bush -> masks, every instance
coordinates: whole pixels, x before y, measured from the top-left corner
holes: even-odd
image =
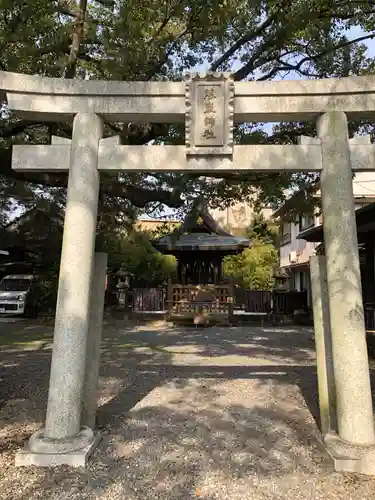
[[[175,274],[177,266],[175,257],[169,255],[164,255],[160,253],[153,247],[148,234],[144,232],[136,231],[129,236],[125,235],[120,235],[111,242],[111,246],[107,244],[109,266],[113,269],[118,269],[122,274],[127,275],[136,281],[142,281],[147,283],[162,284]]]
[[[243,251],[240,255],[228,257],[224,260],[224,273],[235,280],[242,287],[255,290],[271,290],[274,286],[274,270],[278,262],[278,253],[274,246],[270,243],[265,242],[261,239],[257,238],[252,241],[252,247]]]
[[[58,274],[56,273],[42,277],[33,284],[27,298],[26,309],[26,315],[30,316],[41,315],[54,315],[56,306],[58,285]]]

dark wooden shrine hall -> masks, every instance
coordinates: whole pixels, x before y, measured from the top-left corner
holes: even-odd
[[[187,215],[181,227],[169,235],[160,238],[153,244],[160,253],[174,255],[178,261],[177,276],[177,283],[184,285],[212,284],[217,285],[223,282],[223,259],[228,255],[238,254],[251,246],[251,241],[246,238],[234,236],[228,232],[215,221],[206,208],[200,208]]]

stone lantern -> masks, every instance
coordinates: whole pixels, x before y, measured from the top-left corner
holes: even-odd
[[[289,288],[289,284],[290,274],[288,270],[284,268],[278,268],[274,271],[275,285],[275,289],[279,291],[287,291]]]

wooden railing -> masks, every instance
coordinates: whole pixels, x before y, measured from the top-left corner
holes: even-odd
[[[180,315],[187,314],[228,314],[233,300],[232,286],[228,285],[170,285],[168,296],[168,309],[171,314],[176,314]]]

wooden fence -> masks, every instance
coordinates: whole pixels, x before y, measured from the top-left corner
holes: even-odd
[[[148,313],[169,312],[175,315],[186,316],[199,314],[210,315],[228,315],[234,311],[257,314],[292,314],[296,309],[308,311],[307,292],[297,292],[293,291],[287,292],[250,290],[239,288],[233,288],[229,285],[200,287],[192,285],[172,285],[168,292],[167,288],[135,288],[131,293],[133,311],[137,313]],[[375,303],[365,303],[364,308],[366,329],[375,332]]]
[[[371,331],[375,331],[375,304],[373,303],[366,303],[368,304],[364,304],[364,315],[366,330]]]
[[[275,291],[273,294],[273,305],[272,309],[275,314],[293,314],[295,310],[301,310],[308,311],[308,298],[307,291],[298,292],[294,291],[284,292],[279,292]]]
[[[140,313],[163,312],[166,308],[166,288],[135,288],[132,293],[133,297],[133,311]]]
[[[292,314],[296,310],[308,310],[308,302],[307,291],[299,292],[292,291],[288,292],[251,290],[238,288],[234,290],[235,304],[235,309],[256,314],[257,313]]]
[[[250,290],[238,288],[233,289],[231,285],[199,285],[170,285],[169,289],[163,288],[137,288],[133,290],[133,311],[138,312],[159,312],[164,311],[179,315],[200,312],[215,314],[229,314],[231,309],[257,314],[273,313],[278,314],[292,314],[297,309],[308,310],[307,292],[286,292]]]

